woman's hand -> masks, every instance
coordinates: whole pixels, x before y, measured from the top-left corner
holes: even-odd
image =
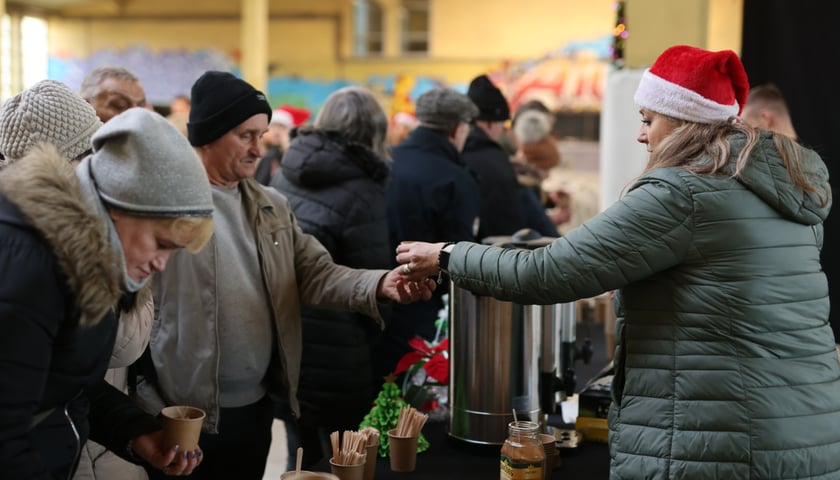
[[[135,455],[155,467],[161,470],[164,474],[172,476],[183,476],[190,475],[201,462],[203,454],[200,448],[190,451],[181,451],[177,445],[169,449],[164,446],[162,429],[154,432],[136,437],[133,442],[132,449]]]
[[[408,242],[403,242],[396,248],[396,260],[401,265],[400,272],[406,279],[417,279],[429,277],[437,277],[440,271],[438,261],[440,251],[446,243]]]

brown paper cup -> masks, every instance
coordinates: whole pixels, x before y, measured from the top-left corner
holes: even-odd
[[[380,445],[378,442],[375,444],[366,446],[366,456],[364,472],[363,476],[363,480],[373,480],[375,475],[376,466],[378,455],[378,450]]]
[[[195,450],[198,446],[198,442],[205,416],[205,412],[199,408],[187,406],[170,406],[162,409],[161,413],[163,417],[164,427],[164,438],[168,448],[179,445],[182,452]]]
[[[395,435],[395,430],[388,431],[390,460],[391,470],[395,472],[410,472],[415,471],[417,451],[419,436],[409,437],[400,437]]]
[[[325,472],[317,472],[302,470],[298,473],[294,470],[282,473],[280,477],[281,480],[341,480],[336,475]]]
[[[329,461],[332,473],[341,480],[363,480],[366,460],[363,463],[354,465],[343,465],[334,463],[334,459],[331,457]]]

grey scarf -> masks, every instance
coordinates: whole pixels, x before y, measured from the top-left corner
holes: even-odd
[[[137,292],[147,283],[150,277],[138,282],[130,278],[127,272],[124,252],[118,235],[112,220],[106,207],[99,195],[95,180],[91,174],[90,168],[91,156],[87,156],[76,168],[76,174],[80,182],[83,195],[88,203],[103,220],[109,239],[109,243],[113,248],[119,261],[119,265],[115,265],[123,272],[123,285],[126,291],[131,292]]]

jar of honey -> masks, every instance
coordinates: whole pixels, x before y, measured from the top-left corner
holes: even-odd
[[[515,421],[508,424],[508,436],[501,449],[500,480],[542,480],[545,466],[545,451],[539,436],[539,423],[527,421]]]

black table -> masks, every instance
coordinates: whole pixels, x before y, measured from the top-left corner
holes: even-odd
[[[423,434],[430,443],[429,449],[417,456],[415,472],[403,473],[391,472],[389,458],[377,458],[375,480],[438,480],[447,479],[470,480],[485,480],[499,478],[500,446],[483,446],[473,445],[453,438],[448,435],[448,422],[429,422],[423,427]],[[584,442],[576,448],[564,450],[560,457],[562,465],[555,469],[552,476],[554,480],[573,480],[577,479],[596,480],[605,480],[609,478],[609,457],[607,445],[603,443]],[[323,460],[311,470],[330,472],[328,460]]]

